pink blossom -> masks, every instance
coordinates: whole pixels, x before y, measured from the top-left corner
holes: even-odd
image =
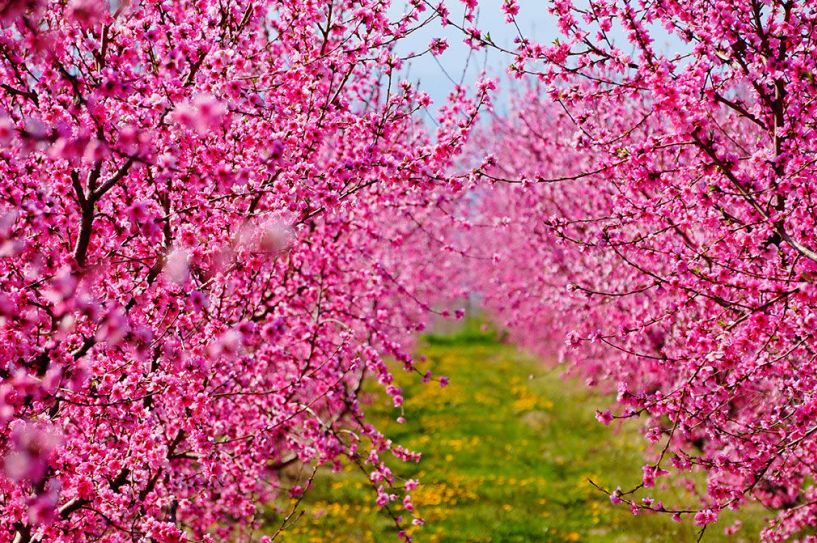
[[[71,0],[66,11],[66,15],[70,18],[76,21],[83,26],[92,26],[107,15],[108,7],[108,0]]]
[[[506,21],[512,22],[519,13],[519,8],[517,0],[504,0],[502,5],[502,9],[505,14]]]
[[[434,38],[429,46],[429,50],[435,55],[440,55],[445,52],[448,47],[447,41],[443,38]]]
[[[41,480],[45,474],[50,455],[62,442],[60,431],[55,427],[44,424],[27,423],[18,419],[9,424],[11,448],[3,460],[3,469],[6,475],[16,481],[30,481],[37,482]]]
[[[8,144],[11,142],[14,135],[14,126],[12,121],[8,117],[0,115],[0,147]]]
[[[259,245],[262,251],[273,254],[277,254],[285,250],[291,242],[293,235],[291,228],[280,220],[270,220],[260,227],[260,232]]]
[[[227,113],[227,109],[225,105],[212,95],[204,94],[199,94],[188,102],[183,102],[176,106],[173,112],[173,119],[180,124],[194,131],[200,135],[205,135],[214,130],[221,124]]]
[[[303,487],[299,485],[294,485],[296,486],[291,487],[289,491],[289,496],[292,498],[297,498],[303,495],[304,491]]]
[[[742,523],[740,520],[736,520],[734,523],[724,528],[724,534],[728,536],[735,535],[742,527]]]
[[[165,272],[170,280],[179,284],[186,282],[190,275],[189,266],[190,255],[188,251],[181,247],[175,247],[167,256],[165,266]]]
[[[36,16],[44,5],[44,0],[0,0],[0,24],[7,25],[13,23],[17,19],[25,15],[32,15]]]
[[[699,511],[695,514],[694,519],[696,524],[702,526],[713,523],[717,521],[718,516],[717,512],[710,509],[706,509]]]
[[[610,410],[606,410],[602,411],[596,411],[596,419],[600,422],[606,426],[612,422],[614,418]]]

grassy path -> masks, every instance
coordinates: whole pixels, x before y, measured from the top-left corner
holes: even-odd
[[[415,503],[428,525],[415,533],[417,542],[565,542],[622,543],[697,541],[697,532],[689,521],[677,525],[664,515],[632,516],[626,508],[612,506],[607,498],[589,485],[588,477],[607,487],[626,486],[639,480],[642,462],[642,439],[630,428],[616,431],[595,421],[594,410],[608,402],[508,347],[472,331],[445,338],[432,338],[422,351],[437,374],[449,375],[452,383],[446,388],[417,384],[415,379],[402,379],[407,401],[406,424],[395,423],[396,412],[379,393],[371,393],[368,412],[374,422],[397,442],[424,454],[420,465],[396,465],[402,475],[420,478],[422,484],[413,494]],[[322,473],[305,503],[304,514],[281,539],[292,542],[395,542],[392,523],[375,509],[371,493],[362,474],[350,470],[334,474]],[[723,537],[723,529],[735,519],[726,515],[706,533],[703,541],[755,541],[762,518],[743,515],[744,528],[733,538]],[[658,492],[667,502],[679,492],[667,487]],[[280,517],[271,511],[271,526]]]

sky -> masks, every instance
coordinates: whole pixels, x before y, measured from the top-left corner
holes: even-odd
[[[444,27],[436,20],[411,35],[399,44],[396,52],[401,55],[425,50],[434,37],[445,37],[450,47],[438,57],[429,54],[410,60],[406,69],[406,78],[413,82],[420,81],[420,88],[431,95],[436,105],[441,104],[456,83],[471,84],[477,79],[482,70],[500,77],[502,81],[507,81],[506,70],[513,59],[507,55],[490,48],[473,51],[463,42],[463,32],[452,26]],[[518,22],[524,34],[539,41],[550,42],[557,37],[555,19],[547,12],[548,0],[521,0]],[[484,33],[488,33],[495,44],[514,50],[513,40],[517,35],[516,29],[506,22],[501,8],[502,0],[480,0],[477,25]],[[463,5],[460,0],[445,0],[453,22],[462,23]],[[392,11],[397,15],[405,10],[405,0],[393,0]]]
[[[431,95],[435,105],[432,110],[442,104],[455,83],[472,84],[483,70],[500,79],[500,92],[495,101],[496,108],[501,111],[508,96],[509,78],[506,70],[513,58],[490,47],[474,52],[463,41],[463,33],[454,26],[443,26],[436,20],[412,34],[398,45],[397,53],[402,55],[425,50],[434,37],[445,37],[450,47],[442,54],[436,57],[428,53],[409,61],[404,78],[414,82],[420,81],[420,88]],[[517,17],[517,23],[525,36],[541,43],[550,43],[559,36],[555,18],[548,11],[550,0],[519,0],[520,13]],[[514,26],[506,22],[501,7],[503,0],[479,0],[477,27],[485,34],[489,33],[493,42],[508,49],[515,49],[513,41],[518,34]],[[678,53],[686,48],[677,37],[670,36],[661,26],[653,25],[650,33],[656,40],[656,48],[666,54]],[[443,0],[450,12],[452,21],[461,23],[464,10],[462,0]],[[395,17],[406,11],[406,0],[393,0],[391,11]],[[620,43],[626,39],[619,28],[614,27],[610,34],[612,41]]]

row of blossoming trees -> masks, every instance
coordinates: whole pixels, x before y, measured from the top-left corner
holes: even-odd
[[[715,521],[720,511],[756,500],[779,513],[763,534],[767,541],[816,541],[810,531],[817,523],[817,381],[815,374],[817,351],[817,258],[816,213],[817,11],[813,2],[766,0],[664,0],[649,2],[590,0],[586,2],[556,1],[552,7],[562,35],[556,42],[540,45],[521,36],[511,72],[536,78],[517,97],[510,116],[496,119],[477,141],[495,152],[481,168],[494,187],[479,189],[481,222],[497,227],[480,229],[478,250],[492,263],[476,267],[473,281],[487,303],[525,345],[543,354],[563,347],[563,356],[588,382],[612,385],[618,392],[619,409],[598,413],[601,422],[640,417],[653,450],[637,487],[605,488],[614,503],[626,502],[634,511],[664,512],[705,526]],[[704,470],[708,484],[699,506],[691,509],[660,502],[650,489],[672,474],[677,485],[690,470]],[[507,18],[514,22],[519,10],[513,1],[505,2]],[[485,47],[490,41],[467,29]]]
[[[394,445],[365,422],[356,395],[364,377],[381,381],[398,407],[403,401],[383,361],[388,354],[414,369],[404,343],[419,326],[442,267],[427,258],[434,241],[418,229],[450,191],[441,174],[464,140],[485,95],[470,99],[458,90],[440,113],[436,133],[431,136],[415,118],[429,98],[397,78],[402,60],[393,53],[395,43],[428,20],[423,4],[390,19],[385,2],[349,0],[187,1],[7,0],[0,2],[0,313],[3,333],[0,342],[0,540],[17,542],[140,541],[169,542],[250,539],[260,508],[282,492],[299,497],[305,488],[281,486],[276,474],[289,463],[330,464],[345,457],[368,472],[379,504],[390,509],[414,483],[398,480],[384,464],[387,456],[414,461],[415,454]]]
[[[399,409],[403,402],[383,358],[417,371],[406,349],[435,304],[464,286],[473,289],[524,345],[543,354],[566,343],[566,359],[592,383],[616,384],[621,408],[598,414],[603,422],[640,416],[655,447],[637,489],[607,489],[613,502],[711,524],[720,510],[756,499],[781,512],[766,534],[770,541],[782,540],[816,521],[817,491],[811,486],[817,431],[814,364],[817,258],[814,230],[815,9],[806,2],[761,0],[553,1],[561,39],[544,45],[520,35],[513,50],[503,50],[521,82],[511,113],[480,128],[464,148],[480,109],[490,100],[491,83],[455,90],[439,111],[433,135],[417,119],[430,98],[399,78],[402,62],[394,46],[434,18],[461,28],[470,46],[500,48],[478,30],[475,1],[467,1],[465,23],[449,21],[445,6],[412,1],[401,17],[380,0],[264,0],[216,1],[0,0],[0,457],[0,538],[18,542],[255,540],[260,508],[281,493],[300,498],[309,485],[289,486],[278,477],[283,466],[352,463],[369,474],[374,498],[400,529],[416,517],[409,493],[417,482],[402,480],[386,466],[388,458],[418,459],[367,424],[357,397],[363,379],[378,379]],[[699,468],[708,474],[708,490],[697,507],[683,509],[643,494],[661,478]],[[453,173],[464,149],[476,167],[467,178]],[[670,55],[655,43],[668,34],[682,52]],[[517,3],[504,1],[505,17],[515,24]],[[446,44],[435,39],[428,53],[439,54]]]

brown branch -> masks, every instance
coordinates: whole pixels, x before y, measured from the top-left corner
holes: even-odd
[[[39,100],[37,94],[32,91],[23,91],[15,88],[7,84],[3,83],[4,84],[0,84],[0,88],[4,89],[13,96],[20,96],[25,98],[31,101],[35,106],[39,106]]]
[[[84,192],[80,184],[76,173],[72,173],[72,180],[81,208],[80,228],[73,254],[76,262],[80,267],[84,267],[91,238],[93,223],[95,216],[94,208],[97,201],[120,181],[125,177],[136,160],[129,156],[116,172],[97,189],[96,184],[101,172],[101,164],[97,163],[89,174],[87,186]]]
[[[135,161],[134,157],[129,157],[111,177],[93,193],[92,200],[96,201],[117,184],[121,180],[125,177]]]
[[[74,250],[74,259],[80,267],[85,267],[87,252],[90,242],[94,217],[94,213],[93,204],[86,203],[82,207],[82,211],[79,232]]]
[[[714,94],[715,100],[734,110],[742,116],[756,124],[762,129],[767,130],[766,125],[759,119],[740,104],[726,98],[719,93],[715,92]]]

